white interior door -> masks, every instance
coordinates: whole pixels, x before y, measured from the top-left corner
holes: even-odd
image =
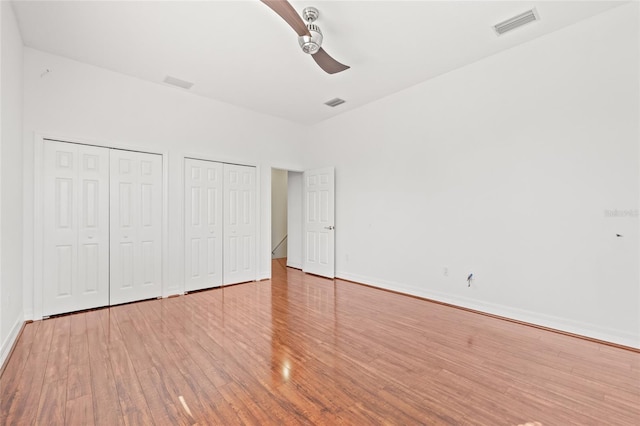
[[[303,175],[303,225],[304,229],[303,236],[303,271],[333,279],[335,275],[335,243],[334,226],[335,214],[334,210],[335,196],[335,179],[333,166],[320,169],[305,171]]]
[[[110,301],[112,305],[161,296],[161,268],[162,186],[162,155],[133,152],[114,149],[110,151],[110,237]]]
[[[222,284],[222,207],[223,163],[192,159],[185,159],[185,290],[190,291],[219,286]]]
[[[47,316],[109,305],[109,149],[52,141],[45,141],[44,146],[44,250],[43,316]]]
[[[232,284],[255,280],[256,262],[255,246],[256,242],[256,171],[255,167],[223,164],[224,177],[223,198],[224,213],[223,217],[224,223],[223,233],[224,237],[224,255],[223,280],[224,284]]]

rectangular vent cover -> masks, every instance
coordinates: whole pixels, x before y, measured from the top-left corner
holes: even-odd
[[[190,89],[193,85],[193,83],[186,81],[170,76],[166,76],[164,80],[165,83],[169,84],[185,89]]]
[[[341,104],[345,103],[345,100],[339,98],[335,98],[324,103],[327,105],[331,107],[335,107]]]
[[[532,9],[506,20],[495,25],[493,27],[496,33],[500,35],[515,29],[532,22],[539,20],[539,17],[536,9]]]

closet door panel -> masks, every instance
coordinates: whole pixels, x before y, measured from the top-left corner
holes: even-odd
[[[162,296],[161,278],[162,178],[162,155],[133,152],[113,149],[110,153],[111,161],[110,221],[111,228],[110,261],[111,278],[110,283],[110,300],[112,305]]]
[[[256,262],[256,209],[255,203],[256,191],[256,171],[255,167],[224,164],[224,231],[224,265],[223,274],[224,284],[232,284],[255,280]]]
[[[54,141],[44,141],[44,253],[43,316],[93,308],[109,304],[109,221],[108,217],[109,195],[109,149]]]
[[[185,290],[190,291],[218,286],[222,285],[222,173],[223,167],[221,163],[192,159],[185,159]]]

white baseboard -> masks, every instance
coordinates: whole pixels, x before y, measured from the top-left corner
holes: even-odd
[[[302,269],[302,265],[301,263],[291,262],[287,261],[287,267],[291,267],[297,269]]]
[[[0,348],[0,370],[3,366],[8,357],[12,348],[15,343],[24,322],[20,316],[16,321],[11,330],[9,334],[4,340]]]
[[[399,283],[387,281],[345,272],[336,272],[336,276],[343,279],[384,289],[415,296],[482,312],[565,332],[629,347],[640,349],[640,336],[631,333],[567,319],[539,313],[491,303],[416,288]]]
[[[33,310],[25,310],[24,315],[24,321],[34,320]]]

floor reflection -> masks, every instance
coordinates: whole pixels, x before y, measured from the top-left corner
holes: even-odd
[[[273,336],[271,348],[273,372],[271,379],[273,387],[288,384],[297,388],[308,388],[310,383],[314,383],[318,376],[325,380],[335,380],[336,374],[334,363],[337,327],[335,288],[334,280],[303,274],[296,270],[286,268],[281,262],[274,261],[272,272],[272,328]]]

